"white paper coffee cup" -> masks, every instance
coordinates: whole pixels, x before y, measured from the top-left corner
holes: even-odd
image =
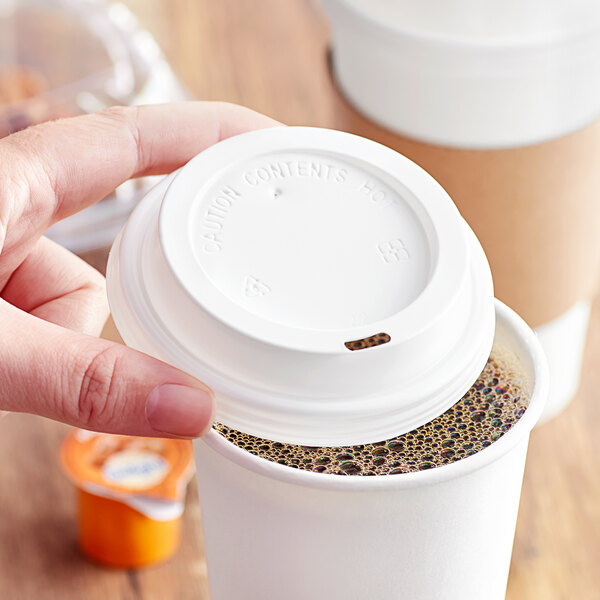
[[[216,393],[218,421],[245,433],[282,442],[326,446],[352,445],[389,439],[432,420],[458,401],[483,371],[495,338],[521,361],[533,385],[532,402],[522,418],[501,439],[471,457],[428,471],[379,477],[343,477],[296,470],[261,459],[238,448],[213,431],[195,444],[213,600],[247,598],[285,600],[411,597],[475,597],[500,598],[504,595],[529,431],[540,415],[547,389],[546,365],[537,340],[521,319],[493,298],[490,270],[480,245],[443,189],[423,170],[391,149],[347,133],[311,128],[282,127],[243,134],[212,146],[162,182],[141,202],[111,249],[107,275],[109,298],[115,322],[126,343],[178,366],[207,382]],[[473,595],[475,590],[491,590],[488,596]]]
[[[403,598],[414,600],[503,599],[505,594],[529,435],[545,403],[548,376],[544,355],[533,333],[517,315],[499,302],[496,306],[496,340],[517,356],[532,383],[532,399],[524,415],[503,437],[478,453],[457,462],[426,471],[374,477],[327,475],[290,468],[258,457],[238,448],[214,431],[194,444],[211,594],[213,600],[236,598],[302,600],[383,600]]]

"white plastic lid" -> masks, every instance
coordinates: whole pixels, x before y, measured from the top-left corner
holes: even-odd
[[[111,251],[108,273],[109,298],[115,322],[126,343],[180,367],[206,382],[217,395],[217,421],[244,432],[278,441],[311,445],[360,444],[384,439],[406,432],[436,417],[457,401],[478,377],[490,353],[494,331],[493,289],[489,267],[480,245],[445,192],[425,171],[391,149],[351,134],[315,128],[283,127],[251,132],[226,140],[203,152],[149,193],[133,214]]]
[[[355,106],[375,121],[406,136],[435,144],[466,148],[503,148],[542,142],[580,129],[600,116],[600,1],[590,0],[321,0],[331,20],[334,71],[340,87]]]

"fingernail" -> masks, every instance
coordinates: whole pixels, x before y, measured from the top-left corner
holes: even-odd
[[[152,429],[159,433],[183,437],[197,437],[208,431],[212,425],[213,411],[213,400],[211,394],[206,390],[175,384],[163,384],[153,389],[146,400],[146,418]]]

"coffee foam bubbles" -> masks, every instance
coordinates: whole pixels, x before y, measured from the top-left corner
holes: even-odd
[[[248,435],[229,428],[221,424],[216,424],[215,429],[233,444],[259,457],[293,468],[322,473],[344,475],[392,475],[429,469],[458,461],[482,450],[500,438],[516,423],[526,410],[531,393],[531,383],[517,357],[501,345],[495,344],[489,359],[481,375],[459,402],[430,422],[407,433],[391,439],[370,444],[340,447],[312,447],[281,443]]]

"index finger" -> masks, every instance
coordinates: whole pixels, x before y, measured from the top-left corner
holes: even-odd
[[[277,125],[276,121],[241,106],[214,102],[183,102],[170,104],[135,107],[113,107],[97,113],[43,124],[12,135],[0,141],[0,165],[2,180],[16,182],[18,189],[28,191],[11,198],[8,220],[25,219],[43,229],[101,199],[110,193],[121,183],[132,177],[169,172],[183,165],[197,153],[220,140],[246,131]]]

